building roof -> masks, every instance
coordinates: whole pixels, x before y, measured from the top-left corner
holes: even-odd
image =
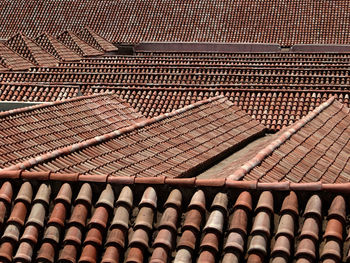
[[[86,261],[91,262],[167,262],[189,262],[193,261],[213,263],[219,260],[223,262],[263,262],[270,261],[287,262],[292,259],[310,263],[328,259],[332,262],[345,261],[349,258],[347,242],[349,238],[346,228],[348,187],[342,185],[324,190],[303,184],[293,184],[294,192],[285,187],[276,189],[281,183],[266,185],[261,189],[251,189],[249,184],[232,184],[227,188],[200,186],[196,188],[182,183],[183,179],[177,179],[177,183],[171,185],[140,183],[126,185],[122,183],[80,182],[55,181],[69,176],[51,173],[49,181],[42,181],[50,173],[10,172],[2,172],[2,178],[10,177],[11,179],[2,181],[0,190],[1,220],[4,226],[1,231],[0,259],[9,261],[18,260],[29,262],[33,258],[49,262],[63,261],[68,262]],[[17,174],[21,179],[15,180]]]
[[[53,56],[47,52],[30,39],[21,33],[18,33],[10,38],[5,42],[7,46],[17,53],[24,57],[37,66],[43,67],[47,67],[54,66],[58,64],[58,60]]]
[[[64,45],[52,36],[46,33],[44,33],[39,36],[35,38],[35,42],[52,55],[61,61],[66,61],[64,62],[73,61],[77,61],[81,60],[81,56],[80,56],[75,52]]]
[[[0,166],[4,167],[18,163],[52,151],[94,138],[98,136],[118,130],[127,127],[145,119],[142,115],[137,113],[126,103],[115,96],[106,94],[101,94],[88,97],[79,97],[64,101],[58,101],[0,113],[1,123],[1,142]]]
[[[217,0],[208,2],[201,0],[181,2],[171,2],[163,0],[141,1],[131,1],[107,0],[99,1],[87,0],[58,2],[26,0],[22,0],[9,3],[3,3],[0,14],[0,23],[3,28],[0,37],[6,38],[21,30],[31,37],[35,37],[44,32],[56,35],[64,30],[68,29],[77,31],[87,26],[112,42],[127,43],[152,42],[158,41],[169,42],[228,42],[251,43],[276,43],[286,46],[297,44],[349,44],[349,20],[350,6],[347,0],[330,1],[306,0],[293,0],[289,1],[281,0],[263,1],[253,0],[229,1]],[[35,8],[35,12],[31,11]]]
[[[284,181],[287,180],[293,182],[315,182],[320,181],[328,183],[341,183],[350,181],[349,150],[349,140],[350,136],[349,121],[350,121],[349,108],[339,102],[332,97],[299,121],[264,140],[249,151],[247,151],[238,159],[224,167],[221,172],[216,175],[219,177],[226,177],[237,180],[258,180],[262,182]]]
[[[6,69],[15,70],[26,70],[30,68],[35,67],[36,66],[29,61],[13,51],[5,45],[2,43],[0,43],[0,59],[2,66],[6,66]]]
[[[216,97],[198,102],[178,110],[136,123],[116,129],[110,125],[103,130],[99,127],[94,134],[87,132],[90,137],[83,141],[83,135],[77,138],[81,141],[74,143],[71,138],[67,143],[67,132],[76,134],[73,127],[65,132],[54,131],[56,135],[53,146],[48,135],[47,140],[48,146],[44,152],[33,150],[25,156],[21,156],[21,152],[15,155],[9,152],[6,156],[9,160],[1,165],[7,169],[23,169],[30,168],[34,170],[44,170],[103,174],[107,173],[117,176],[133,176],[144,177],[165,175],[170,177],[189,176],[209,166],[214,162],[221,159],[240,148],[255,138],[263,135],[266,129],[256,121],[252,119],[246,113],[235,107],[225,97]],[[22,144],[17,146],[24,149],[31,146]],[[29,144],[34,143],[29,137],[27,141]],[[94,110],[92,114],[97,114],[101,111]],[[54,123],[61,123],[56,117]],[[85,131],[86,127],[82,125],[81,130]],[[57,139],[56,136],[65,136],[61,139]],[[1,129],[5,135],[7,130]],[[90,103],[84,103],[90,108]],[[92,97],[101,98],[101,95]],[[51,152],[48,147],[53,147]],[[61,118],[67,118],[65,114]],[[31,137],[31,133],[25,133]],[[13,120],[9,125],[13,125]],[[69,125],[69,121],[64,127]]]
[[[95,32],[88,28],[84,28],[84,29],[78,32],[77,35],[80,38],[86,42],[90,45],[103,52],[114,52],[118,50],[117,47],[112,44],[102,37],[96,34]]]

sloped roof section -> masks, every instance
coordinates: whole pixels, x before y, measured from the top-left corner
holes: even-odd
[[[81,56],[96,56],[101,55],[104,53],[94,48],[80,38],[72,32],[67,30],[60,34],[57,38],[60,41],[65,45],[77,53]]]
[[[234,165],[230,164],[217,176],[222,177],[226,177],[237,180],[241,179],[246,180],[258,180],[262,182],[282,181],[301,182],[314,182],[321,181],[327,183],[341,183],[350,181],[350,147],[350,121],[349,108],[339,102],[333,98],[331,98],[301,120],[270,137],[267,141],[265,140],[241,158],[241,165],[236,164]]]
[[[74,61],[79,61],[81,58],[78,54],[61,43],[56,39],[50,35],[46,33],[43,33],[35,39],[35,42],[52,55],[61,61],[67,62]]]
[[[102,94],[88,97],[79,97],[64,101],[56,102],[3,112],[0,113],[1,124],[0,135],[1,140],[0,166],[4,167],[53,150],[87,140],[134,124],[145,119],[141,114],[137,113],[126,103],[115,96],[108,94]]]
[[[264,134],[265,128],[242,111],[232,105],[226,98],[216,97],[198,102],[173,112],[156,117],[103,135],[98,137],[44,154],[6,168],[7,170],[32,168],[34,170],[43,170],[105,174],[112,174],[116,176],[132,176],[145,177],[166,176],[170,177],[191,176],[198,170],[202,170],[221,158],[243,146],[251,140]]]
[[[77,33],[77,36],[83,40],[90,45],[99,50],[103,52],[111,52],[116,51],[118,50],[116,46],[109,42],[107,40],[100,36],[90,29],[86,27],[87,28],[85,28]]]
[[[33,260],[50,262],[120,262],[175,262],[201,262],[214,263],[220,258],[223,263],[238,262],[287,262],[294,260],[310,263],[322,261],[331,262],[345,262],[350,259],[347,243],[349,239],[346,220],[349,215],[347,198],[348,190],[344,193],[314,192],[302,190],[281,192],[274,190],[264,191],[244,190],[233,188],[222,189],[185,187],[180,184],[170,188],[155,185],[135,184],[127,185],[119,183],[71,183],[54,181],[44,182],[33,178],[45,178],[45,173],[22,172],[21,179],[2,181],[0,190],[1,220],[5,225],[0,231],[1,242],[0,249],[0,259],[7,262],[32,260],[27,254],[33,255]],[[65,178],[63,174],[51,174],[51,178]]]
[[[32,41],[32,40],[27,37],[21,33],[18,33],[6,41],[6,45],[14,51],[27,59],[34,64],[38,66],[42,66],[47,67],[54,66],[58,64],[58,60]]]
[[[35,65],[30,62],[31,61],[25,59],[10,49],[2,43],[0,43],[0,54],[1,64],[7,68],[11,70],[26,70],[30,68],[35,67]]]

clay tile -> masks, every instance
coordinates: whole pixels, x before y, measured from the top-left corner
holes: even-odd
[[[224,249],[225,248],[226,251],[226,249],[230,249],[232,248],[239,251],[241,253],[245,252],[244,251],[244,243],[245,245],[244,236],[241,234],[236,232],[233,232],[229,233]]]
[[[28,225],[25,229],[21,237],[21,241],[33,242],[31,243],[36,244],[38,240],[39,231],[38,231],[37,227],[32,225]]]
[[[235,231],[242,233],[244,235],[248,234],[247,233],[248,217],[247,211],[243,209],[236,209],[233,214],[230,224],[229,229],[230,232]]]
[[[227,177],[225,186],[229,188],[240,189],[249,190],[253,190],[257,188],[257,181],[241,181],[233,180],[228,178]]]
[[[306,205],[305,211],[304,213],[304,217],[306,217],[313,214],[316,215],[321,221],[322,211],[322,202],[319,196],[317,195],[313,195],[308,201]]]
[[[16,262],[20,261],[21,262],[31,262],[33,253],[33,248],[31,244],[26,242],[21,242],[18,248],[15,256],[14,257],[14,261]]]
[[[238,197],[233,208],[236,209],[237,207],[241,207],[241,206],[249,210],[250,212],[252,209],[252,198],[250,193],[246,191],[243,191]]]
[[[224,222],[224,216],[222,212],[218,210],[214,210],[210,215],[203,230],[206,231],[212,230],[217,231],[220,233],[222,233]]]
[[[70,184],[66,183],[63,183],[55,199],[55,202],[63,202],[69,206],[71,204],[72,194],[72,190]]]
[[[298,203],[298,199],[296,194],[294,193],[296,192],[291,191],[288,196],[286,196],[283,202],[282,207],[280,213],[282,214],[287,212],[291,212],[292,213],[296,216],[300,215],[299,214]]]
[[[256,216],[252,227],[251,234],[253,234],[257,232],[262,232],[267,236],[269,237],[270,233],[270,223],[271,225],[270,218],[270,214],[266,212],[262,211],[256,215]]]
[[[281,254],[285,254],[286,257],[290,257],[291,249],[291,240],[289,237],[281,235],[281,236],[278,237],[274,245],[273,249],[271,253],[272,257],[274,255]]]
[[[192,198],[188,207],[189,211],[191,209],[197,208],[197,209],[199,208],[201,212],[204,212],[206,209],[205,205],[206,203],[204,192],[202,190],[198,190],[192,197]]]
[[[341,256],[342,251],[342,247],[339,240],[330,239],[328,240],[327,240],[324,246],[323,250],[321,254],[321,259],[323,259],[327,257],[329,257],[337,259],[337,263],[341,261],[342,254]]]
[[[225,252],[223,259],[222,258],[222,263],[237,263],[241,262],[240,259],[240,255],[238,251],[230,251],[226,253]]]
[[[271,262],[272,263],[288,263],[289,261],[289,257],[288,257],[283,254],[277,254],[276,252],[276,255],[272,257]],[[309,263],[311,263],[310,261]]]
[[[315,245],[314,241],[308,238],[303,238],[299,243],[295,256],[298,257],[307,256],[315,260],[316,256]]]
[[[216,233],[206,233],[202,240],[200,245],[201,249],[207,249],[214,250],[216,254],[219,250],[219,239]]]
[[[264,261],[263,255],[259,254],[252,253],[254,254],[251,254],[248,256],[247,263],[263,263]]]
[[[343,223],[345,223],[346,217],[346,206],[344,198],[341,196],[339,195],[334,198],[328,211],[328,218],[332,218],[335,217],[341,220],[342,220]]]
[[[80,174],[78,177],[78,181],[85,182],[99,183],[103,183],[107,182],[107,179],[108,175],[106,174]]]
[[[199,233],[202,220],[202,216],[201,212],[196,209],[190,209],[186,214],[182,229],[184,230],[187,229],[191,229],[196,231],[197,233],[198,231]]]
[[[115,209],[115,214],[111,223],[111,228],[117,227],[121,227],[124,229],[128,229],[129,225],[128,223],[129,221],[129,211],[126,207],[122,206],[120,206]]]
[[[50,216],[49,221],[48,219],[48,224],[57,224],[61,226],[62,227],[64,227],[66,215],[66,208],[64,204],[62,203],[56,203],[56,204],[53,209]]]
[[[155,209],[157,206],[157,197],[156,192],[153,187],[148,187],[144,192],[144,193],[139,204],[139,206],[147,205],[153,207]]]
[[[131,209],[133,204],[133,194],[131,188],[127,186],[124,186],[120,194],[116,203],[117,206],[122,204],[126,204],[127,205],[129,209]]]
[[[44,225],[45,213],[46,215],[45,207],[40,203],[35,203],[32,207],[31,211],[26,223],[27,225],[30,224],[34,224],[40,227],[43,227]]]
[[[55,246],[49,242],[44,242],[46,243],[43,243],[38,253],[37,257],[37,261],[42,262],[48,262],[53,263],[55,259]]]
[[[46,228],[43,239],[44,240],[52,243],[59,244],[60,240],[60,229],[56,226],[48,226],[50,227]]]
[[[79,175],[79,173],[71,173],[67,174],[57,173],[51,173],[49,179],[52,181],[65,181],[65,182],[69,181],[74,182],[78,181]]]
[[[343,222],[337,219],[330,219],[327,224],[327,226],[323,237],[325,238],[329,238],[332,237],[337,239],[340,241],[344,240],[343,239]]]
[[[177,251],[176,254],[175,258],[173,262],[176,263],[185,263],[192,262],[192,256],[191,252],[187,249],[184,248]]]
[[[78,203],[74,208],[71,216],[69,222],[71,224],[79,224],[84,227],[86,224],[86,220],[89,212],[87,208],[84,204],[80,204]]]
[[[78,262],[80,263],[84,262],[89,263],[96,263],[97,253],[98,252],[96,247],[93,245],[89,244],[85,246],[84,247],[82,251],[81,255]]]
[[[162,246],[160,247],[164,247],[168,250],[166,251],[171,251],[171,250],[173,246],[172,232],[167,229],[161,229],[158,233],[153,243],[153,247]]]
[[[319,236],[319,220],[313,217],[310,217],[305,219],[300,235],[300,238],[309,237],[313,238],[314,240],[318,240]]]
[[[84,243],[85,244],[90,244],[90,243],[96,246],[101,246],[102,244],[103,235],[101,231],[97,228],[93,227],[91,228],[90,228],[85,238]]]
[[[58,262],[65,262],[76,263],[77,261],[77,247],[74,245],[70,244],[66,244],[63,248],[59,256],[59,258]]]
[[[255,209],[255,211],[256,213],[261,210],[265,209],[271,213],[272,214],[274,213],[273,202],[273,196],[271,192],[269,191],[266,191],[262,192],[258,201],[258,203]]]
[[[147,231],[146,231],[142,229],[137,229],[133,234],[133,235],[129,244],[129,246],[135,246],[139,245],[145,248],[146,249],[148,248],[149,238]]]
[[[168,261],[168,254],[166,249],[162,247],[156,247],[153,251],[151,258],[149,261],[149,263],[167,263]]]
[[[144,254],[143,249],[142,249],[138,247],[131,247],[129,251],[128,256],[126,260],[126,262],[131,263],[143,263],[144,261]]]
[[[23,170],[1,170],[0,173],[0,178],[7,179],[19,179],[21,175],[22,171]]]
[[[112,188],[110,184],[107,184],[106,189],[102,191],[101,195],[100,195],[99,199],[96,204],[96,206],[104,205],[105,206],[108,208],[113,209],[114,205],[114,193]]]
[[[182,196],[181,192],[177,189],[173,189],[175,190],[172,190],[168,197],[168,198],[164,205],[164,208],[166,208],[170,206],[173,206],[179,209],[181,207],[182,201]]]
[[[21,187],[16,197],[15,202],[17,202],[21,201],[26,203],[29,204],[31,203],[32,199],[33,192],[31,184],[28,182],[24,182],[21,186]]]
[[[17,202],[14,206],[11,212],[10,216],[7,221],[8,223],[15,222],[22,226],[24,225],[25,220],[27,213],[27,206],[22,202]]]
[[[142,207],[139,211],[137,216],[135,220],[135,228],[142,227],[143,227],[149,230],[152,230],[153,226],[154,212],[152,208],[148,207]]]
[[[262,255],[266,256],[267,252],[267,238],[263,235],[257,234],[259,235],[254,235],[251,240],[248,251],[249,254],[258,253]]]
[[[79,191],[78,195],[75,200],[75,203],[82,202],[84,202],[88,204],[89,205],[91,205],[92,195],[92,190],[90,184],[86,183],[84,183],[81,187],[80,191]]]
[[[195,233],[190,230],[185,230],[182,234],[182,235],[179,242],[178,241],[177,247],[179,248],[183,247],[187,247],[189,249],[194,250],[196,245],[196,241],[197,237]]]
[[[198,258],[197,263],[215,263],[215,256],[213,252],[212,251],[204,250],[200,253],[200,254]]]
[[[294,236],[294,219],[292,215],[288,214],[285,214],[281,216],[276,235],[276,237],[280,235],[286,235],[290,238],[293,238]]]
[[[195,177],[189,178],[172,178],[166,177],[165,179],[165,183],[169,185],[188,187],[193,187],[195,184],[196,179]]]
[[[125,244],[125,233],[123,230],[116,228],[114,229],[112,229],[109,234],[107,240],[106,245],[117,245],[121,247],[119,248],[124,248]]]
[[[22,170],[21,179],[38,180],[48,180],[49,178],[50,172],[48,171],[41,171],[37,172],[27,171],[23,171]]]
[[[34,202],[41,202],[45,205],[48,205],[50,201],[51,187],[49,184],[42,183],[44,184],[41,184],[33,201]]]
[[[135,176],[115,176],[111,175],[107,177],[107,183],[121,185],[130,185],[134,184],[135,180]]]
[[[19,240],[20,233],[20,229],[18,225],[13,224],[9,224],[6,228],[2,236],[2,239],[8,239],[12,240],[16,242]]]
[[[12,257],[14,246],[12,242],[2,242],[0,248],[0,259],[5,259],[7,263],[8,262],[12,262]]]
[[[67,241],[74,243],[79,246],[81,245],[82,241],[82,231],[79,227],[75,226],[71,226],[67,231],[64,240],[64,242],[68,242]]]
[[[0,192],[0,200],[2,200],[6,202],[8,204],[10,204],[12,199],[13,191],[12,186],[10,182],[6,181],[6,183],[5,181],[1,187]]]
[[[223,193],[217,193],[213,201],[211,206],[211,210],[218,209],[222,209],[226,212],[227,212],[227,208],[228,200],[227,194]]]
[[[172,229],[175,233],[177,229],[178,213],[177,209],[172,207],[168,207],[163,213],[162,217],[159,224],[159,228],[163,228],[166,227]]]
[[[121,255],[121,252],[119,247],[112,246],[108,246],[106,249],[106,250],[101,261],[101,263],[119,263]]]
[[[96,224],[100,226],[105,229],[107,227],[108,217],[109,216],[108,211],[105,207],[104,207],[101,206],[96,208],[92,217],[90,220],[89,224],[90,226]]]

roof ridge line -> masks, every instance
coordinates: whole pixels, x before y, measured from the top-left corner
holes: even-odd
[[[88,95],[75,97],[60,101],[54,101],[36,105],[31,106],[27,107],[10,110],[8,111],[0,112],[0,118],[1,118],[21,113],[26,112],[32,111],[39,108],[49,107],[57,105],[62,104],[69,102],[90,98],[107,95],[113,95],[110,93],[97,93],[99,94]]]
[[[71,173],[59,173],[48,171],[33,171],[11,170],[0,170],[0,178],[9,180],[24,179],[29,179],[41,181],[81,182],[106,183],[121,185],[132,185],[136,184],[141,185],[164,185],[174,187],[191,187],[195,188],[200,187],[217,187],[231,189],[247,190],[270,191],[317,191],[340,192],[350,193],[350,182],[340,183],[324,183],[320,181],[314,182],[292,182],[288,181],[268,182],[261,182],[256,180],[242,181],[238,181],[227,178],[221,178],[199,179],[197,177],[183,178],[176,178],[161,176],[157,177],[117,176],[105,174],[93,174]]]
[[[292,125],[288,128],[276,139],[271,142],[257,153],[255,156],[246,162],[233,172],[228,178],[234,180],[238,180],[242,179],[245,175],[258,165],[268,156],[276,149],[279,147],[294,134],[313,119],[320,113],[328,107],[335,101],[335,97],[333,96],[330,98],[304,117]]]
[[[170,117],[180,114],[189,110],[214,101],[222,99],[227,99],[223,96],[218,96],[203,100],[176,110],[169,113],[162,114],[152,118],[144,120],[129,126],[116,130],[112,132],[91,138],[78,143],[75,143],[55,150],[29,159],[19,163],[0,169],[0,171],[17,170],[23,170],[32,167],[32,166],[55,158],[61,156],[69,154],[100,143],[113,139],[121,135],[135,130]]]

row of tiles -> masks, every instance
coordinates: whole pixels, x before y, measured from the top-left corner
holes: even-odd
[[[349,36],[347,15],[349,11],[349,3],[344,0],[335,2],[311,1],[286,1],[276,0],[264,2],[255,0],[238,2],[217,0],[209,3],[203,0],[189,1],[184,4],[167,2],[162,0],[154,0],[148,3],[128,1],[124,2],[114,1],[72,1],[61,3],[26,1],[22,0],[7,5],[1,9],[0,22],[3,26],[3,30],[0,36],[6,38],[17,32],[22,31],[33,37],[44,31],[55,34],[67,28],[78,29],[84,26],[89,26],[112,42],[123,43],[158,42],[208,42],[263,43],[276,43],[286,46],[300,43],[311,44],[349,44]],[[13,10],[19,11],[15,14]],[[35,8],[36,12],[32,12]]]
[[[45,67],[56,66],[59,61],[79,61],[84,56],[96,56],[104,54],[106,52],[113,52],[117,50],[116,47],[92,31],[88,28],[85,28],[76,34],[70,31],[65,31],[56,38],[53,37],[46,33],[43,33],[34,40],[21,33],[16,34],[4,42],[0,50],[0,56],[4,67],[13,70],[19,70],[28,69],[36,66]]]
[[[177,263],[202,262],[213,263],[222,260],[222,262],[265,262],[269,259],[273,262],[288,262],[292,259],[302,262],[337,262],[348,258],[347,215],[346,196],[328,196],[322,193],[318,195],[308,195],[304,193],[267,191],[260,192],[250,191],[239,192],[235,191],[219,192],[213,189],[194,190],[170,189],[159,187],[115,186],[84,183],[80,185],[64,183],[60,184],[39,183],[35,181],[24,181],[20,184],[7,181],[2,184],[0,191],[1,222],[4,226],[1,230],[0,258],[8,262],[14,261],[29,262],[33,259],[48,262],[161,262],[165,263],[171,260]]]

